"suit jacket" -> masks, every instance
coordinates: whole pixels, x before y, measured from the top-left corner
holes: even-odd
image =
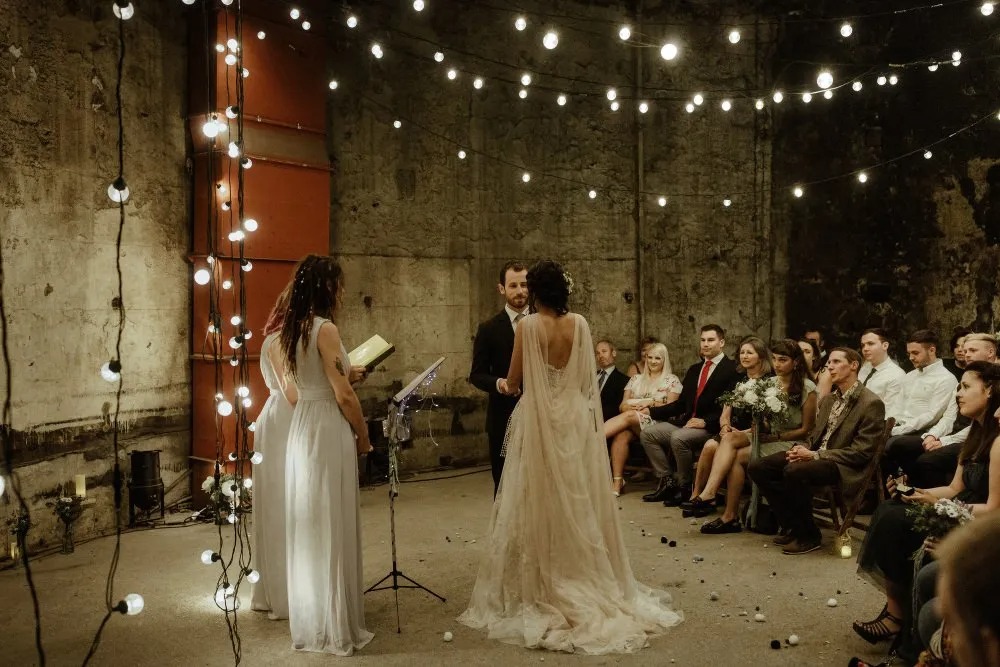
[[[605,421],[619,414],[625,388],[629,380],[628,376],[620,371],[615,367],[608,376],[601,390],[601,402],[603,414],[603,418]]]
[[[733,388],[740,377],[737,373],[735,361],[725,356],[711,373],[701,394],[696,400],[697,388],[704,361],[690,365],[682,381],[683,388],[679,399],[672,404],[650,408],[650,416],[657,421],[670,421],[682,425],[694,415],[706,421],[706,429],[711,433],[718,433],[720,429],[719,421],[723,407],[718,400],[723,393]]]
[[[826,450],[819,451],[819,459],[835,462],[839,468],[844,496],[848,501],[865,489],[860,488],[865,469],[873,458],[878,440],[882,436],[885,425],[885,405],[874,392],[862,386],[859,392],[845,411],[830,437]],[[819,449],[836,396],[832,391],[819,404],[816,422],[809,436],[808,445],[813,450]]]
[[[471,372],[468,379],[474,386],[488,394],[487,417],[487,431],[491,446],[499,447],[502,443],[508,421],[517,401],[516,397],[505,396],[496,391],[497,379],[507,377],[514,345],[514,330],[506,310],[501,310],[497,315],[479,325],[474,341]]]

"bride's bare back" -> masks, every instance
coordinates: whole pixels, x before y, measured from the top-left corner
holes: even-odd
[[[540,326],[544,333],[544,339],[547,343],[546,352],[547,363],[554,368],[561,369],[566,366],[570,358],[575,340],[576,319],[577,315],[573,313],[567,313],[561,316],[557,316],[539,312],[538,317]]]

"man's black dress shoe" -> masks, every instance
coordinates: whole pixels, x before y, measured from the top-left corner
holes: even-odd
[[[675,488],[672,494],[665,496],[663,502],[664,506],[671,507],[676,507],[681,505],[685,500],[689,499],[692,491],[690,486],[685,487],[675,487]]]
[[[641,497],[644,502],[661,502],[676,492],[676,485],[673,479],[669,477],[665,477],[660,479],[659,483],[655,491]]]

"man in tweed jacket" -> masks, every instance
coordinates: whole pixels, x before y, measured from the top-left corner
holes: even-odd
[[[816,422],[806,442],[797,444],[788,450],[751,462],[748,472],[775,513],[783,530],[774,540],[786,554],[802,554],[821,548],[821,535],[812,515],[813,486],[840,484],[848,503],[860,492],[865,470],[873,457],[884,428],[885,408],[882,400],[858,381],[858,373],[862,360],[857,352],[848,348],[836,348],[828,354],[827,367],[835,389],[820,402]]]

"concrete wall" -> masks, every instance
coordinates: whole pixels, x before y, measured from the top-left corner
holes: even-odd
[[[118,27],[109,2],[84,0],[0,1],[0,217],[11,362],[15,460],[35,526],[29,537],[34,545],[52,544],[58,537],[58,521],[46,502],[58,497],[76,474],[86,474],[93,504],[78,522],[78,536],[114,527],[110,482],[111,443],[109,430],[116,388],[102,379],[98,368],[113,356],[118,316],[111,302],[118,288],[114,262],[118,211],[104,192],[117,173],[115,87]],[[188,205],[183,108],[185,89],[185,30],[176,3],[143,3],[127,27],[127,51],[124,90],[127,178],[131,191],[123,240],[122,265],[127,322],[122,343],[123,378],[121,450],[160,449],[163,478],[167,486],[186,473],[189,444],[188,341],[189,332]],[[189,493],[186,477],[167,496],[168,502]],[[0,515],[5,519],[14,510],[8,494],[0,502]]]
[[[385,397],[440,355],[448,358],[436,386],[440,407],[418,417],[418,445],[407,453],[408,468],[485,459],[484,396],[467,383],[475,326],[501,308],[496,275],[506,259],[557,258],[576,278],[573,307],[589,319],[595,337],[607,335],[619,344],[623,370],[642,334],[658,335],[668,344],[678,373],[695,360],[698,327],[711,320],[733,331],[730,340],[753,331],[768,336],[783,330],[783,247],[770,247],[768,119],[743,98],[728,115],[720,109],[721,91],[766,86],[770,32],[749,30],[737,47],[726,42],[720,5],[710,10],[653,6],[646,12],[648,42],[676,37],[683,53],[673,64],[661,60],[658,48],[635,49],[617,40],[617,25],[630,14],[624,6],[598,7],[581,3],[529,3],[526,9],[581,18],[555,19],[561,40],[554,52],[542,49],[543,22],[528,13],[529,30],[515,32],[512,14],[458,2],[438,2],[417,17],[410,11],[361,15],[366,33],[341,32],[332,69],[341,86],[331,98],[333,157],[332,251],[344,261],[349,286],[344,326],[349,343],[378,332],[396,344],[398,350],[360,392],[369,412],[380,410]],[[526,101],[517,97],[522,70],[536,71]],[[684,104],[699,90],[708,99],[695,115],[686,113]],[[623,109],[611,113],[605,90],[614,84]],[[380,41],[387,55],[376,61],[368,51],[372,39]],[[641,118],[634,110],[640,98],[650,101],[651,111]],[[482,91],[471,86],[476,73],[488,77]],[[559,91],[571,94],[565,108],[555,104]],[[451,66],[463,70],[454,82],[445,77]],[[671,194],[666,208],[657,206],[658,193]],[[645,193],[635,194],[640,164]],[[533,174],[528,185],[521,182],[522,166]],[[443,64],[431,59],[439,48],[447,55]],[[460,147],[470,152],[465,161],[456,156]],[[721,205],[727,193],[734,199],[730,208]],[[589,186],[599,191],[595,201],[588,198]],[[638,80],[636,58],[644,60]]]

